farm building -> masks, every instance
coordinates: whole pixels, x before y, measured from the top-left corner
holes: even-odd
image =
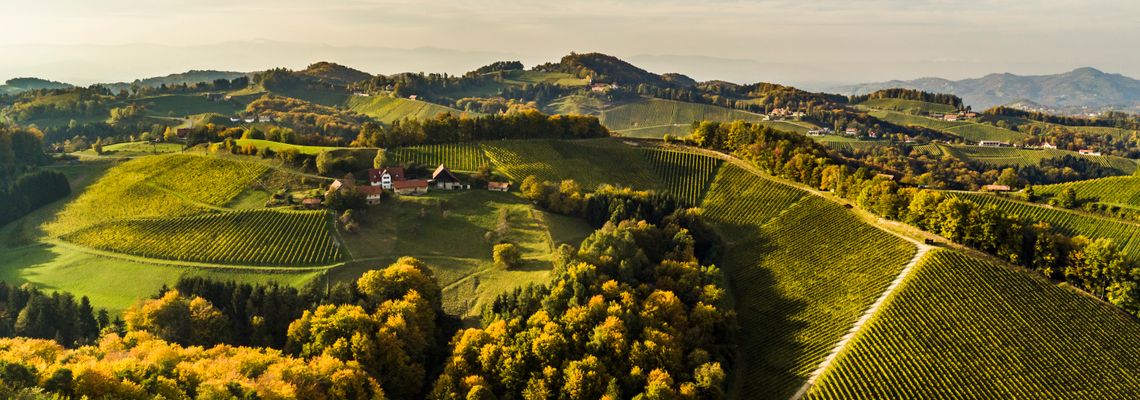
[[[327,193],[331,193],[336,191],[344,187],[352,187],[355,185],[352,181],[339,179],[335,179],[328,187]]]
[[[319,198],[313,197],[303,198],[302,203],[303,207],[311,209],[316,209],[322,207],[322,200]]]
[[[962,115],[966,118],[975,118],[977,117],[977,113],[973,112],[967,112]]]
[[[1093,149],[1081,149],[1077,152],[1082,155],[1095,156],[1101,156],[1102,154],[1101,152],[1092,150]]]
[[[509,182],[497,182],[491,181],[493,182],[488,182],[487,190],[494,191],[505,192],[509,191],[511,183]]]
[[[418,99],[418,95],[410,95],[407,97],[411,100],[416,100]]]
[[[383,170],[374,169],[369,171],[370,183],[373,185],[378,185],[388,190],[393,188],[393,183],[406,180],[404,168],[400,167],[388,167]]]
[[[380,204],[382,196],[384,189],[379,186],[373,186],[368,186],[360,187],[360,191],[365,195],[366,201],[368,205],[373,205]]]
[[[989,185],[984,185],[982,188],[983,191],[998,192],[1006,192],[1011,190],[1011,187],[1007,185],[1002,185],[993,184]]]
[[[987,140],[982,140],[978,142],[978,146],[983,147],[998,147],[1007,146],[1008,144],[1009,143],[999,141]]]
[[[404,195],[414,195],[428,193],[429,184],[428,180],[418,179],[413,180],[406,180],[394,181],[392,184],[393,189],[397,194]]]
[[[443,164],[440,164],[435,170],[432,175],[431,182],[436,188],[449,190],[464,189],[465,185]]]
[[[846,128],[845,133],[847,135],[856,135],[859,133],[858,129],[854,128]]]
[[[264,116],[258,116],[258,122],[271,122],[272,120],[273,119],[269,116],[262,115]]]
[[[1047,142],[1042,145],[1042,147],[1045,149],[1057,149],[1057,146]]]
[[[959,116],[956,114],[946,114],[943,116],[943,120],[948,121],[957,121]]]

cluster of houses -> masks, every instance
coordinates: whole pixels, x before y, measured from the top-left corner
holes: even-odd
[[[952,122],[957,121],[963,119],[977,118],[977,113],[973,112],[961,111],[957,113],[950,113],[944,114],[932,113],[928,115],[932,118],[939,119]]]
[[[794,118],[796,119],[804,117],[807,114],[802,111],[793,111],[789,109],[785,108],[774,108],[770,113],[766,114],[764,120],[766,121],[777,120],[781,120],[787,118]]]
[[[372,205],[379,204],[385,191],[391,191],[399,195],[417,195],[426,194],[432,187],[443,190],[461,190],[470,189],[472,185],[466,184],[442,163],[433,172],[430,179],[408,179],[404,167],[388,167],[381,169],[373,168],[368,171],[369,181],[369,186],[356,187],[352,180],[344,179],[334,180],[329,186],[326,194],[331,193],[346,187],[355,187],[364,194],[367,204]],[[488,182],[488,190],[505,192],[510,190],[510,182]],[[308,206],[308,202],[303,204]]]
[[[978,142],[977,146],[982,147],[1016,147],[1008,142],[1002,141],[986,140],[982,140]],[[1029,149],[1057,149],[1057,146],[1049,142],[1045,142],[1041,146],[1023,145],[1022,148]],[[1078,152],[1080,155],[1091,156],[1102,156],[1102,152],[1091,149],[1079,149]]]
[[[233,116],[229,118],[230,122],[240,123],[243,122],[247,123],[262,122],[262,123],[269,122],[273,122],[274,120],[271,116],[265,115],[259,116],[247,116],[245,117]]]

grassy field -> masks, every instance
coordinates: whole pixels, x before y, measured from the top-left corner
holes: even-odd
[[[1066,188],[1073,188],[1079,200],[1097,202],[1133,208],[1140,207],[1140,177],[1134,176],[1124,176],[1120,177],[1111,177],[1043,186],[1035,186],[1034,188],[1037,193],[1044,196],[1056,196]]]
[[[446,311],[471,319],[477,317],[482,305],[499,293],[527,283],[543,283],[548,279],[552,250],[555,246],[565,243],[576,245],[592,231],[591,227],[579,219],[550,214],[535,209],[527,202],[512,194],[477,190],[463,191],[434,191],[425,196],[411,197],[405,196],[385,201],[384,206],[371,208],[364,218],[360,232],[355,234],[343,233],[348,251],[355,261],[333,271],[333,280],[353,280],[368,269],[378,267],[406,255],[421,258],[431,266],[444,289]],[[522,248],[524,263],[522,267],[505,271],[493,267],[491,257],[492,243],[499,240],[514,243]]]
[[[183,151],[183,145],[179,143],[170,143],[166,142],[158,143],[143,141],[137,142],[127,142],[103,146],[103,156],[116,157],[135,157],[158,154],[175,153]],[[89,149],[77,153],[89,156],[99,156],[93,150]]]
[[[590,139],[586,140],[513,140],[484,142],[482,146],[497,172],[510,177],[512,181],[521,182],[527,175],[533,175],[542,180],[556,181],[572,178],[584,188],[591,190],[604,183],[640,189],[662,189],[649,161],[639,154],[636,148],[625,145],[614,139]]]
[[[344,147],[317,146],[297,145],[261,139],[239,139],[235,141],[237,145],[242,147],[247,146],[255,146],[260,150],[269,148],[275,152],[279,152],[284,150],[291,149],[297,150],[300,154],[306,154],[315,155],[323,151],[342,149],[347,149]]]
[[[710,105],[659,99],[643,99],[638,101],[604,109],[600,115],[600,121],[607,127],[625,136],[659,138],[665,134],[683,136],[689,134],[691,122],[704,120],[721,121],[743,120],[753,122],[762,121],[763,115]]]
[[[451,113],[458,116],[464,112],[452,108],[427,102],[409,99],[380,96],[363,97],[359,96],[353,96],[346,101],[349,110],[366,115],[386,124],[405,118],[420,119],[432,118],[441,113]]]
[[[851,137],[832,135],[820,136],[810,137],[815,141],[831,148],[853,150],[863,150],[877,146],[889,145],[890,142],[883,140],[861,140]]]
[[[859,333],[811,391],[809,399],[894,398],[1049,398],[1053,399],[1140,398],[1140,346],[1140,324],[1115,308],[1037,278],[945,249],[929,254],[885,305]]]
[[[723,161],[717,158],[700,154],[670,150],[656,149],[642,149],[640,153],[650,161],[653,170],[661,181],[666,192],[690,205],[699,205]]]
[[[1092,238],[1111,238],[1125,253],[1135,256],[1140,250],[1140,226],[1135,225],[1117,220],[1069,210],[1012,200],[989,194],[957,192],[947,192],[949,195],[973,201],[980,204],[991,204],[1004,211],[1035,221],[1049,222],[1054,228],[1069,235],[1082,235]]]
[[[888,98],[890,99],[871,99],[858,104],[858,106],[874,109],[897,111],[910,114],[931,113],[952,113],[958,111],[955,107],[950,105],[912,100]]]
[[[450,169],[456,171],[475,171],[482,165],[491,163],[478,143],[456,143],[454,144],[442,144],[402,147],[389,150],[389,159],[400,164],[411,163],[428,168],[434,168],[440,164],[444,164]]]
[[[723,167],[704,202],[705,213],[729,242],[727,253],[719,264],[724,271],[736,308],[741,329],[737,337],[738,355],[730,392],[732,398],[745,399],[765,398],[784,399],[791,395],[824,358],[834,345],[897,274],[916,251],[913,245],[866,224],[839,205],[782,184],[769,181],[733,166]]]
[[[232,115],[244,110],[247,104],[253,100],[243,97],[238,97],[230,100],[216,101],[209,100],[202,94],[172,94],[141,98],[131,102],[144,107],[147,115],[163,117],[183,117],[194,114],[213,113],[228,115]]]
[[[1137,161],[1125,158],[1113,156],[1094,156],[1082,155],[1076,152],[1056,149],[1027,149],[1008,147],[986,147],[938,144],[921,146],[921,150],[931,154],[939,155],[948,153],[965,160],[974,161],[997,167],[1014,166],[1028,166],[1039,165],[1041,160],[1058,158],[1067,155],[1085,159],[1100,165],[1118,170],[1122,174],[1132,175],[1137,169]]]
[[[946,121],[894,111],[882,110],[876,110],[868,113],[875,117],[891,123],[907,126],[917,126],[937,130],[952,135],[961,137],[967,140],[975,142],[983,140],[1014,141],[1026,138],[1027,134],[1022,133],[986,124],[964,121]]]

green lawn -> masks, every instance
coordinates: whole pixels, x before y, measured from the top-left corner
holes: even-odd
[[[255,146],[259,149],[269,149],[278,152],[289,149],[294,149],[303,154],[315,155],[323,151],[342,149],[348,149],[345,147],[318,146],[297,145],[261,139],[237,139],[236,144],[243,147],[249,145]]]
[[[693,121],[722,121],[743,120],[753,122],[762,121],[764,117],[759,114],[710,105],[651,98],[647,98],[633,102],[619,105],[601,110],[600,120],[606,127],[626,136],[637,137],[659,138],[665,134],[680,136],[688,135]]]
[[[955,107],[947,104],[933,103],[914,100],[889,98],[887,99],[871,99],[858,104],[860,106],[868,108],[904,112],[909,114],[930,113],[952,113],[958,111]]]
[[[349,110],[366,115],[386,124],[405,118],[418,119],[426,119],[434,117],[441,113],[450,113],[457,116],[464,112],[452,108],[423,101],[382,96],[371,96],[367,97],[353,96],[346,103]]]
[[[573,179],[585,189],[592,190],[603,183],[640,189],[662,189],[658,179],[652,171],[652,166],[635,148],[624,144],[613,138],[581,140],[510,140],[483,142],[482,146],[497,172],[507,176],[517,184],[531,174],[542,180],[557,181],[567,179]]]
[[[1012,142],[1027,138],[1027,134],[976,122],[962,121],[948,121],[894,111],[882,110],[870,111],[870,115],[891,123],[907,126],[918,126],[940,131],[952,135],[961,137],[967,140],[975,142],[983,140],[991,140]]]

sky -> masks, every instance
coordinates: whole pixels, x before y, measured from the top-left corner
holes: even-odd
[[[315,61],[339,62],[371,73],[424,72],[462,73],[497,60],[521,60],[528,66],[556,60],[569,52],[601,52],[621,57],[653,72],[681,72],[699,80],[720,79],[742,83],[762,81],[815,86],[937,76],[956,80],[990,73],[1053,74],[1087,66],[1140,78],[1140,54],[1130,46],[1140,42],[1140,2],[1129,0],[983,0],[963,1],[941,0],[612,0],[608,1],[400,0],[184,0],[0,0],[0,55],[0,78],[31,76],[82,84],[131,80],[197,69],[252,71],[275,67],[302,68]]]

